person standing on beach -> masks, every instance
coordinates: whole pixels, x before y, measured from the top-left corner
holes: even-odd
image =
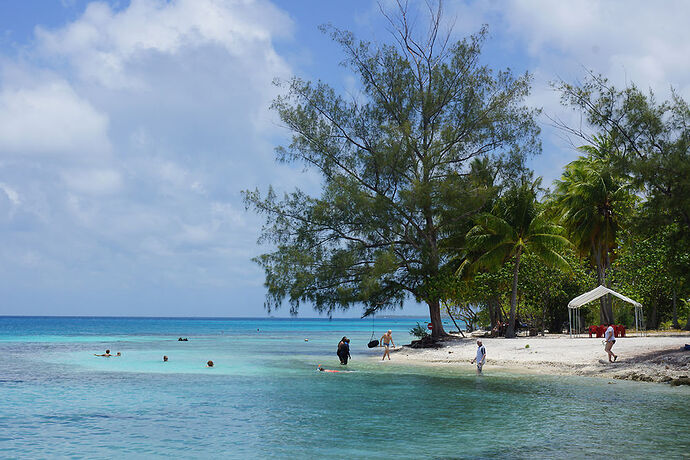
[[[613,323],[609,323],[609,325],[605,333],[605,350],[608,355],[609,362],[616,362],[617,356],[612,352],[612,348],[616,341],[615,338],[615,333]],[[613,360],[611,359],[613,356]]]
[[[393,348],[395,348],[395,345],[392,338],[392,331],[388,330],[381,338],[380,344],[384,347],[384,351],[382,359],[382,361],[385,360],[386,356],[388,356],[389,361],[390,359],[390,345],[392,344]]]
[[[476,362],[477,366],[477,373],[478,375],[482,373],[482,368],[486,360],[486,352],[485,348],[482,344],[482,340],[477,340],[477,345],[478,347],[476,357],[471,360],[471,364]]]

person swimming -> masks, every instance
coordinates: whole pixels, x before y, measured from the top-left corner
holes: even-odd
[[[165,355],[163,357],[163,362],[168,362],[168,357],[169,356]]]
[[[330,373],[342,372],[338,370],[328,369],[323,368],[321,364],[320,363],[317,367],[317,370],[321,372],[332,372]]]
[[[329,369],[324,369],[320,363],[317,367],[317,370],[321,372],[336,373],[347,373],[356,372],[354,371],[341,370]]]
[[[214,367],[214,364],[212,360],[208,360],[206,368],[207,367],[211,368]]]
[[[109,349],[107,349],[104,354],[94,354],[94,356],[105,357],[110,357],[112,356]]]

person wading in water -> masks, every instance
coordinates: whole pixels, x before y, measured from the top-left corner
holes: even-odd
[[[339,343],[337,349],[337,354],[340,360],[340,365],[347,365],[349,357],[351,359],[349,348],[349,341],[350,341],[347,337],[343,337]]]

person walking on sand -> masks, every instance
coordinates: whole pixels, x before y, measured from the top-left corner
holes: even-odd
[[[615,338],[615,333],[613,323],[609,323],[608,327],[605,332],[605,350],[608,355],[609,362],[614,362],[617,360],[617,356],[612,352],[612,348],[616,341]],[[611,359],[613,356],[613,360]]]
[[[482,340],[477,340],[477,345],[478,347],[476,357],[471,360],[471,364],[476,362],[477,368],[477,373],[478,375],[482,373],[482,368],[486,360],[486,352],[485,348],[482,344]]]
[[[392,331],[388,330],[381,338],[380,343],[384,347],[384,351],[382,361],[388,356],[389,361],[390,359],[390,346],[392,345],[393,348],[396,348],[392,338]]]

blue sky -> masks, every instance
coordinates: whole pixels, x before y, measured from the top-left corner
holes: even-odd
[[[255,244],[262,220],[244,210],[239,191],[272,185],[279,190],[318,190],[318,178],[300,167],[275,164],[273,151],[288,135],[267,107],[278,92],[270,81],[295,75],[327,81],[340,91],[356,90],[356,78],[340,65],[340,50],[317,30],[319,24],[331,23],[369,41],[389,41],[375,1],[145,0],[92,2],[81,0],[9,0],[0,2],[0,240],[0,314],[247,316],[263,316],[263,273],[249,260],[263,250]],[[559,77],[575,81],[590,67],[620,85],[632,81],[665,97],[673,85],[687,100],[690,96],[690,33],[685,23],[690,14],[688,2],[600,1],[505,1],[446,1],[446,17],[454,20],[457,37],[474,32],[485,22],[492,32],[483,61],[495,68],[511,67],[515,72],[532,71],[535,83],[528,104],[543,108],[545,114],[577,122],[577,115],[562,108],[547,83]],[[530,164],[548,185],[576,155],[569,142],[542,117],[544,153]],[[404,314],[425,314],[426,308],[409,302]],[[307,306],[300,315],[315,316]]]

